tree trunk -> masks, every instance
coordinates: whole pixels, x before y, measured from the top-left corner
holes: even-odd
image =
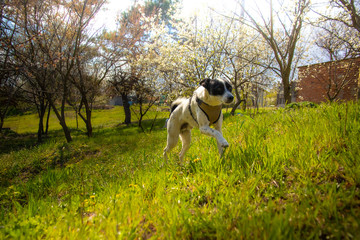
[[[48,108],[48,112],[47,116],[46,125],[45,135],[49,134],[48,133],[49,125],[49,120],[51,109],[51,105],[49,104]]]
[[[78,114],[79,114],[81,113],[77,111],[77,108],[75,108],[75,112],[76,122],[76,128],[78,129],[79,128],[78,119]]]
[[[140,113],[140,116],[138,120],[138,126],[142,131],[143,132],[145,133],[145,130],[142,125],[142,121],[143,117],[145,114]]]
[[[242,105],[242,110],[245,111],[246,111],[247,105],[247,101],[245,100],[243,100]]]
[[[124,123],[126,124],[130,124],[131,122],[131,113],[130,106],[127,94],[123,93],[122,92],[121,96],[123,104],[123,106],[125,114],[125,119]]]
[[[72,141],[72,139],[70,131],[66,124],[65,119],[62,119],[60,122],[61,125],[63,129],[65,137],[68,143]]]
[[[87,131],[87,135],[88,137],[92,137],[92,132],[93,132],[91,120],[91,116],[92,112],[91,107],[88,102],[86,98],[87,97],[83,95],[82,102],[77,112],[78,112],[79,115],[84,122],[86,126]],[[81,109],[84,104],[85,108],[86,117],[84,117],[81,113]]]
[[[37,112],[39,117],[38,130],[37,134],[38,142],[39,143],[41,143],[42,142],[44,133],[45,133],[44,128],[44,117],[46,112],[47,106],[48,103],[44,103],[46,102],[45,96],[44,96],[38,95],[39,103],[36,102]]]
[[[38,112],[39,118],[38,133],[37,135],[38,139],[38,143],[41,143],[42,141],[42,135],[45,133],[44,128],[43,120],[45,115],[47,105],[46,107],[44,104],[45,103],[40,103],[39,109]]]
[[[92,132],[93,132],[91,120],[91,116],[92,112],[89,105],[87,101],[85,101],[84,104],[86,112],[86,121],[87,135],[88,137],[92,137]]]
[[[91,120],[89,120],[89,122],[88,120],[86,124],[87,130],[87,135],[88,137],[92,137],[92,134],[93,132]]]
[[[236,101],[230,113],[233,117],[235,114],[235,112],[236,110],[243,100],[241,100],[240,94],[238,89],[236,87],[235,89]]]
[[[242,105],[242,110],[245,111],[246,111],[247,105],[247,103],[248,93],[245,93],[243,89],[242,94],[243,98]]]
[[[237,99],[233,107],[232,108],[231,112],[230,113],[233,117],[235,114],[236,109],[238,108],[242,101]]]
[[[3,127],[4,121],[6,115],[8,110],[8,106],[7,105],[3,111],[0,111],[0,132],[1,132]]]
[[[93,132],[91,120],[91,111],[86,110],[86,117],[84,117],[81,113],[81,112],[78,113],[81,118],[84,122],[86,126],[87,131],[87,135],[88,137],[92,137],[92,132]]]
[[[286,71],[284,71],[282,75],[282,80],[284,96],[285,104],[286,105],[291,103],[291,94],[290,77],[290,73],[291,69],[289,68],[287,68]]]
[[[291,91],[288,77],[287,79],[283,79],[284,95],[285,105],[289,104],[290,102],[291,104]]]
[[[2,113],[0,116],[0,133],[2,130],[2,126],[3,128],[5,114],[3,115]]]
[[[43,116],[39,116],[39,124],[37,136],[38,139],[37,142],[40,143],[42,142],[42,137],[44,128],[43,123]]]
[[[56,108],[56,107],[52,101],[52,100],[49,99],[49,105],[50,103],[53,110],[59,121],[59,122],[63,129],[65,137],[68,143],[72,141],[72,139],[70,131],[67,125],[66,124],[64,114],[64,109],[62,109],[63,114],[62,112],[61,116],[59,112]]]

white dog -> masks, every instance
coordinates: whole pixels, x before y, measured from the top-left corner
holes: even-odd
[[[180,136],[182,143],[182,149],[179,156],[180,160],[183,160],[185,153],[190,148],[191,134],[191,129],[194,127],[198,127],[202,133],[214,137],[217,141],[219,154],[222,155],[224,151],[229,145],[223,136],[221,130],[223,119],[223,115],[221,110],[223,104],[228,104],[232,102],[234,98],[231,92],[232,90],[231,84],[227,80],[205,79],[200,82],[200,87],[196,89],[192,97],[188,99],[182,98],[177,99],[172,103],[170,116],[167,125],[167,145],[164,151],[164,157],[167,161],[167,154],[177,145],[179,137]],[[209,127],[213,124],[215,129]]]

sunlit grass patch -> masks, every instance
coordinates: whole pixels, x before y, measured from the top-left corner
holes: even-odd
[[[314,108],[267,110],[257,115],[243,113],[232,116],[226,115],[223,128],[224,136],[231,143],[223,158],[218,157],[216,141],[194,129],[192,133],[192,145],[183,163],[178,160],[181,143],[173,150],[168,162],[164,163],[162,153],[166,143],[166,131],[162,128],[165,116],[156,120],[156,129],[143,133],[135,126],[96,127],[93,138],[78,134],[72,143],[66,144],[58,138],[40,145],[0,155],[0,171],[2,183],[0,187],[0,230],[1,238],[111,238],[141,238],[168,239],[209,238],[232,239],[302,239],[306,238],[325,239],[359,239],[360,193],[359,143],[360,135],[360,108],[358,103],[322,105]]]

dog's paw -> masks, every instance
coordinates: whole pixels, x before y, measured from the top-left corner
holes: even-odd
[[[221,143],[221,147],[225,149],[229,147],[229,143],[226,141],[225,141]]]
[[[224,157],[224,154],[229,146],[229,144],[226,144],[220,147],[222,148],[219,149],[219,153],[221,158]]]

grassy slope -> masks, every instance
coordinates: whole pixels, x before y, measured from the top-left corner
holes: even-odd
[[[360,104],[347,105],[323,105],[315,109],[281,110],[259,114],[252,118],[245,115],[229,116],[225,119],[223,131],[231,146],[222,160],[217,156],[215,140],[200,134],[198,130],[193,130],[192,145],[182,165],[177,161],[176,154],[180,149],[180,144],[173,153],[168,163],[163,164],[162,153],[166,139],[166,131],[161,128],[165,120],[159,120],[153,133],[139,133],[136,128],[115,127],[111,124],[96,129],[94,138],[89,139],[78,133],[71,144],[64,143],[61,137],[38,146],[24,149],[0,155],[0,206],[0,237],[57,238],[151,238],[214,238],[229,239],[270,238],[274,239],[311,238],[360,238],[360,158]],[[98,114],[97,126],[108,121],[110,110]]]

